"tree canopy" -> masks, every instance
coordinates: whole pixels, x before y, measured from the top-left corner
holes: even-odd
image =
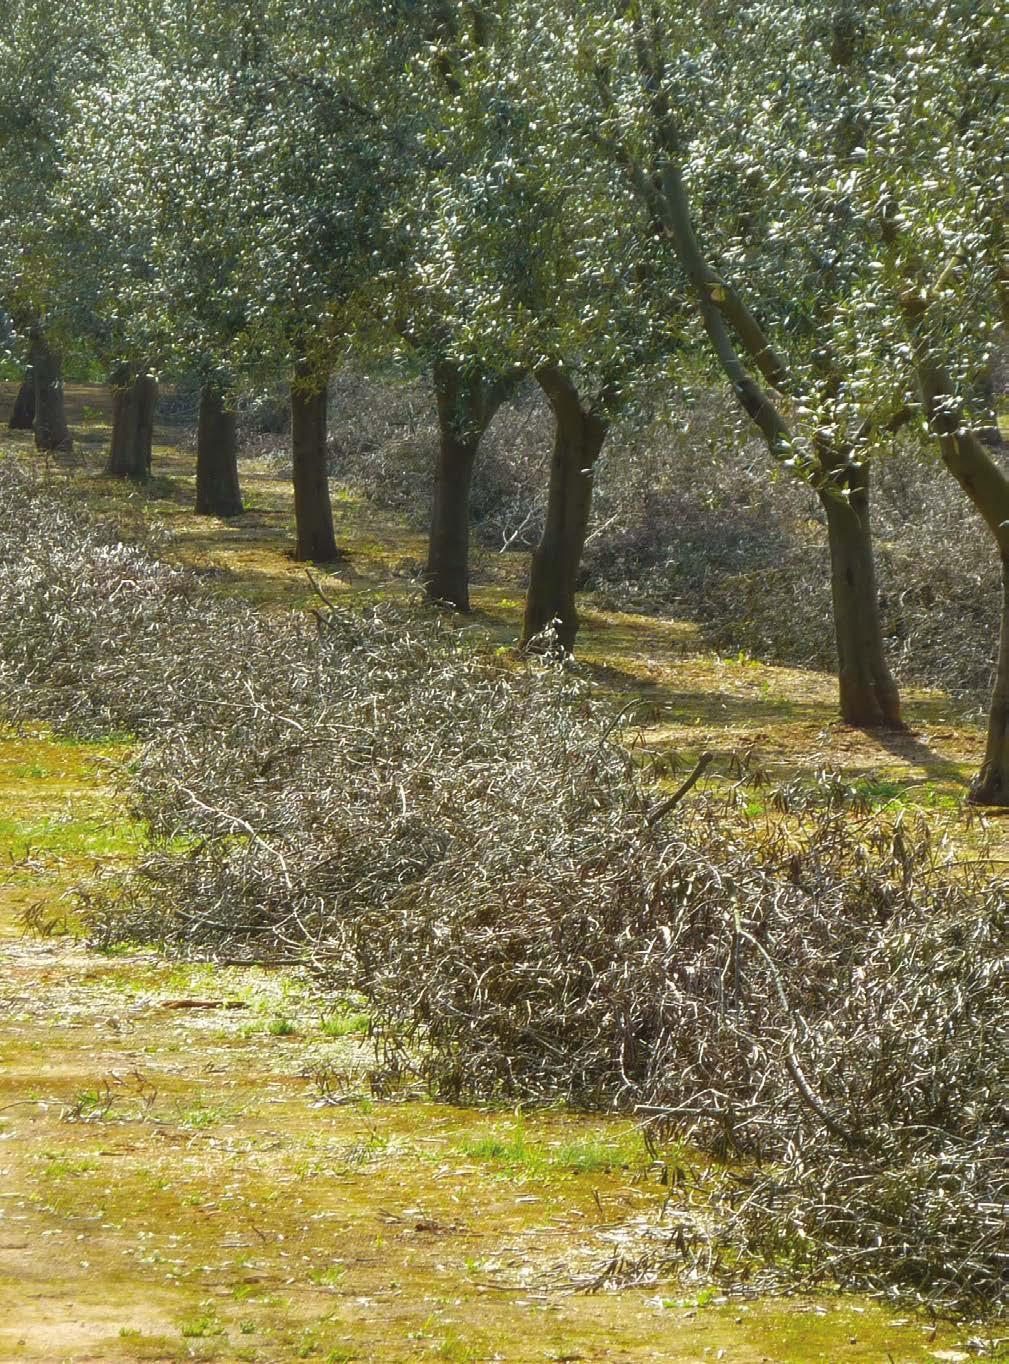
[[[842,713],[854,723],[900,723],[899,701],[882,652],[870,526],[871,466],[899,438],[939,454],[1008,554],[1009,482],[971,433],[994,426],[989,373],[1009,315],[1008,0],[831,0],[737,5],[686,0],[544,4],[543,0],[359,0],[288,4],[275,0],[88,0],[64,15],[33,0],[20,0],[0,47],[0,299],[11,353],[31,338],[44,396],[58,388],[59,351],[69,345],[120,376],[197,373],[231,404],[235,394],[294,370],[296,403],[320,400],[329,374],[347,355],[433,372],[443,433],[427,581],[431,596],[465,608],[469,479],[481,435],[518,375],[538,376],[558,421],[555,460],[571,466],[550,493],[559,536],[540,552],[569,586],[547,593],[543,611],[575,628],[573,596],[595,465],[609,422],[641,393],[701,368],[731,388],[742,422],[755,421],[778,465],[810,483],[822,501],[830,537]],[[324,428],[315,414],[301,449],[324,461]]]

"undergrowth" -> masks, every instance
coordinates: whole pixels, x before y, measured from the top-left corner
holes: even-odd
[[[774,468],[765,447],[740,421],[733,398],[686,374],[687,386],[671,398],[666,385],[651,404],[646,395],[614,424],[595,473],[592,516],[578,588],[619,609],[666,613],[695,620],[709,644],[721,652],[830,670],[836,666],[830,599],[830,569],[824,513],[810,487]],[[1001,572],[985,529],[969,502],[919,439],[905,433],[872,468],[872,508],[883,628],[889,657],[899,681],[940,688],[974,711],[986,705],[992,684]],[[334,381],[331,406],[332,472],[379,502],[387,503],[427,527],[437,438],[433,399],[422,381],[400,382],[347,371]],[[530,379],[498,413],[481,444],[474,472],[472,511],[474,537],[492,551],[529,550],[542,534],[552,429],[548,406]]]
[[[152,849],[83,908],[95,943],[154,939],[173,952],[309,962],[336,997],[361,996],[377,1051],[374,1084],[396,1083],[407,1071],[443,1099],[551,1101],[630,1111],[732,1162],[736,1174],[719,1197],[720,1241],[740,1259],[757,1252],[797,1273],[919,1297],[934,1306],[995,1315],[1005,1307],[1009,1241],[1009,1030],[1006,1025],[1009,925],[1004,884],[983,857],[956,858],[919,819],[872,814],[841,784],[767,797],[762,820],[745,819],[732,801],[701,797],[659,813],[610,711],[569,666],[502,659],[432,617],[396,608],[359,616],[321,602],[316,619],[259,616],[245,605],[206,597],[190,577],[115,539],[10,462],[0,465],[0,698],[6,711],[81,731],[128,730],[146,739],[130,773],[130,810],[150,830]]]

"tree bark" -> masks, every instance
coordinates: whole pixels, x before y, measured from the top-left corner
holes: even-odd
[[[31,331],[29,357],[34,378],[35,396],[35,445],[38,450],[69,452],[74,446],[66,421],[60,351],[51,346],[40,329],[34,327]]]
[[[862,727],[904,727],[900,712],[899,693],[885,659],[870,528],[868,471],[853,458],[851,449],[836,450],[819,443],[816,463],[808,472],[826,513],[831,559],[831,588],[839,672],[839,705],[844,721]],[[669,233],[695,295],[700,316],[721,368],[731,384],[737,400],[762,433],[774,458],[781,460],[794,454],[791,432],[775,400],[747,370],[729,328],[735,333],[743,352],[771,388],[798,396],[792,374],[741,297],[705,260],[693,226],[688,197],[676,157],[675,133],[665,128],[667,154],[657,184],[631,169],[637,186],[654,219]]]
[[[963,410],[951,376],[931,351],[928,338],[923,332],[924,304],[916,298],[905,301],[905,315],[916,344],[916,376],[931,431],[937,437],[943,462],[986,523],[999,552],[1002,569],[1002,603],[999,647],[995,681],[989,709],[985,757],[970,793],[971,803],[989,806],[1009,806],[1009,478],[974,433],[963,426]]]
[[[148,373],[123,364],[116,370],[111,379],[112,403],[112,429],[110,449],[105,471],[107,475],[144,483],[151,473],[153,426],[158,393],[157,381]]]
[[[237,463],[237,433],[236,412],[227,406],[220,388],[209,381],[201,389],[197,438],[196,512],[202,515],[229,517],[240,515],[244,510],[240,488]]]
[[[20,386],[10,413],[8,424],[8,430],[33,430],[35,415],[35,386],[33,373],[30,368],[26,373],[25,377]]]
[[[295,560],[330,562],[341,557],[336,544],[328,482],[326,439],[328,385],[310,387],[312,376],[305,366],[297,366],[291,390],[292,447],[296,532]]]
[[[576,585],[590,517],[594,468],[609,429],[609,420],[582,402],[573,384],[560,367],[551,365],[542,367],[535,375],[550,403],[556,420],[546,519],[542,537],[532,557],[522,636],[523,648],[554,622],[558,643],[565,652],[572,653],[579,623],[576,607]]]
[[[970,799],[973,804],[1004,807],[1009,806],[1009,554],[1002,552],[1001,559],[1002,594],[999,647],[995,680],[989,707],[985,754],[981,769],[971,788]]]
[[[870,522],[870,483],[868,465],[853,463],[838,471],[836,483],[818,486],[818,495],[826,515],[831,564],[831,586],[837,657],[841,716],[848,724],[864,728],[903,728],[899,692],[886,660],[880,616]],[[828,455],[822,454],[821,462],[827,464]]]
[[[439,430],[439,446],[424,584],[427,597],[431,602],[450,605],[460,611],[469,611],[469,563],[470,501],[473,471],[479,444],[490,422],[514,384],[514,377],[493,379],[478,371],[468,372],[446,361],[436,362],[433,372]]]

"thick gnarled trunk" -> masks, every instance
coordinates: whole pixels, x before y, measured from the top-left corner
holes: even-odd
[[[243,511],[237,463],[237,427],[235,410],[227,405],[222,391],[215,383],[207,382],[201,389],[197,438],[196,512],[202,515],[229,517],[240,515]]]
[[[30,368],[20,386],[11,409],[8,421],[8,430],[33,430],[35,415],[35,388],[33,375]]]
[[[112,403],[112,428],[110,450],[105,470],[107,475],[142,482],[151,477],[153,426],[158,393],[157,381],[147,372],[123,365],[114,374],[111,381]]]
[[[477,371],[468,372],[448,362],[437,362],[433,373],[439,429],[439,446],[424,585],[428,600],[464,611],[469,611],[469,559],[470,505],[473,471],[480,440],[512,385],[512,380],[493,380]]]
[[[532,557],[522,636],[524,647],[553,624],[558,644],[567,652],[573,651],[579,623],[576,605],[576,586],[590,518],[595,463],[601,451],[609,426],[605,417],[582,402],[574,385],[558,366],[548,366],[536,375],[551,405],[556,423],[544,533]]]
[[[869,472],[867,466],[855,464],[845,468],[843,483],[819,488],[818,494],[826,515],[831,564],[831,588],[837,657],[841,717],[849,724],[863,728],[903,728],[899,692],[886,660],[881,622],[870,525]]]
[[[336,544],[328,482],[326,439],[328,386],[324,383],[321,388],[304,367],[297,367],[291,390],[291,425],[296,533],[295,560],[326,562],[341,558]]]
[[[36,448],[45,452],[70,452],[74,444],[66,420],[65,412],[61,354],[49,342],[40,330],[34,329],[31,334],[29,357],[35,386],[35,412],[34,427]]]

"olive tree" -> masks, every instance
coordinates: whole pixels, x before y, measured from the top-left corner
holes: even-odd
[[[65,143],[79,96],[101,78],[105,63],[106,16],[85,5],[66,14],[36,0],[15,0],[6,8],[0,39],[0,303],[19,333],[21,355],[29,366],[32,394],[22,393],[13,424],[25,426],[31,413],[36,445],[41,450],[68,449],[72,443],[63,403],[62,353],[67,343],[81,328],[81,311],[72,288],[66,287],[76,268],[74,241],[55,205],[66,173]]]
[[[553,624],[562,647],[572,649],[578,625],[575,590],[588,525],[594,473],[611,421],[646,370],[668,360],[671,308],[644,300],[657,275],[646,263],[650,248],[625,228],[634,200],[598,156],[573,176],[574,143],[565,128],[566,116],[552,89],[552,53],[522,5],[468,6],[435,26],[427,62],[416,71],[413,107],[424,111],[414,177],[403,184],[399,206],[400,263],[392,276],[399,331],[429,364],[434,378],[440,437],[426,578],[429,597],[468,608],[469,489],[480,437],[521,374],[533,375],[550,405],[556,425],[544,530],[532,559],[523,631],[525,643]]]
[[[785,238],[776,225],[777,158],[785,149],[768,138],[768,107],[791,114],[817,139],[816,156],[824,169],[846,157],[844,138],[834,138],[831,109],[846,84],[849,55],[836,41],[837,18],[818,5],[713,5],[685,0],[659,0],[650,4],[580,6],[576,24],[573,7],[532,5],[530,22],[552,38],[551,65],[555,95],[564,91],[559,121],[567,136],[580,128],[584,150],[570,161],[576,177],[593,156],[610,162],[636,196],[641,209],[634,229],[642,238],[658,235],[672,247],[667,292],[692,298],[692,338],[704,342],[743,411],[762,433],[775,460],[810,483],[823,505],[830,545],[842,717],[854,724],[901,726],[900,700],[883,651],[869,520],[868,468],[859,448],[863,433],[831,419],[839,368],[829,346],[830,318],[844,292],[849,256],[837,220],[822,214],[820,237]],[[839,278],[820,277],[817,258],[826,254],[844,267]],[[812,155],[807,149],[787,147],[789,158]]]
[[[981,436],[997,425],[988,378],[993,359],[1009,328],[1009,231],[1006,224],[1009,179],[1009,4],[996,0],[982,10],[966,1],[894,4],[868,17],[864,38],[872,56],[873,80],[866,96],[861,159],[851,177],[850,194],[864,232],[873,275],[849,295],[846,337],[853,380],[845,396],[854,413],[901,403],[912,417],[908,430],[934,451],[987,525],[1002,565],[1003,591],[1001,630],[983,764],[970,794],[977,804],[1009,805],[1009,470]]]

